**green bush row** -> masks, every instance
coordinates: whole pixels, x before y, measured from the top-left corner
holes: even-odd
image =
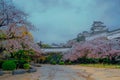
[[[117,60],[111,59],[111,60],[107,58],[78,58],[77,60],[73,61],[71,61],[73,65],[74,64],[78,63],[83,64],[95,64],[99,63],[106,64],[120,64],[120,61],[115,61]]]
[[[2,65],[2,69],[5,70],[12,70],[16,69],[16,65],[15,62],[11,61],[5,61]]]
[[[27,61],[23,60],[0,60],[0,68],[2,68],[4,70],[13,70],[17,68],[22,68],[26,69],[26,63],[28,65]]]

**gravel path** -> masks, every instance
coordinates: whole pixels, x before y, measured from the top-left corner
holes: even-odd
[[[90,78],[90,74],[87,73],[83,70],[77,70],[69,68],[69,67],[57,65],[43,65],[40,69],[41,74],[40,75],[40,79],[38,80],[92,80],[94,79]]]

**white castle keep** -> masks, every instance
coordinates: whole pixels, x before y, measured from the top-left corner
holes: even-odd
[[[78,34],[77,37],[77,39],[82,38],[80,37],[84,36],[86,41],[92,40],[99,37],[108,37],[106,38],[111,39],[120,38],[120,28],[115,30],[109,31],[109,29],[105,26],[103,22],[99,21],[94,21],[91,28],[89,32],[87,31],[83,31],[83,32]]]

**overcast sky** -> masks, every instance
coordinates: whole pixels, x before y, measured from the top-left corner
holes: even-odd
[[[19,7],[27,13],[29,14],[28,20],[32,22],[39,30],[39,31],[32,32],[34,37],[36,41],[40,41],[40,40],[46,43],[58,43],[65,42],[76,37],[77,34],[85,30],[85,31],[89,31],[90,28],[94,20],[95,21],[103,21],[107,26],[108,27],[112,29],[113,28],[120,28],[120,0],[13,0],[18,7]]]

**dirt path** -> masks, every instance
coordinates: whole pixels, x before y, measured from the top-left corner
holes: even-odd
[[[40,75],[40,80],[94,80],[89,76],[91,75],[87,73],[83,70],[78,70],[69,68],[69,67],[57,65],[43,65],[40,69],[41,74]]]

